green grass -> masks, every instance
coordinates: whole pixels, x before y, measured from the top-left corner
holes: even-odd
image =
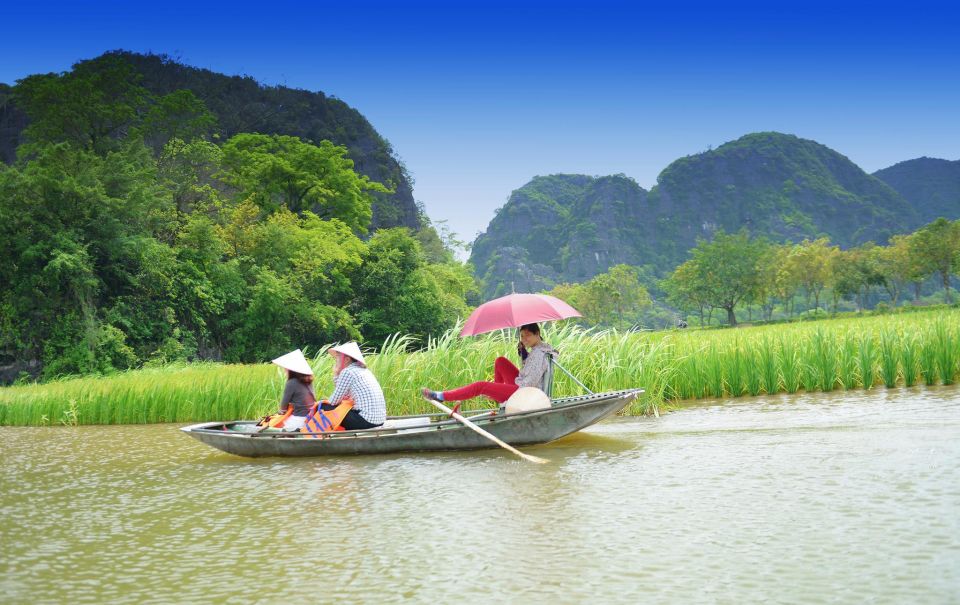
[[[796,393],[800,386],[802,368],[798,356],[796,345],[792,340],[781,336],[780,341],[780,353],[779,357],[780,367],[784,390],[788,393]]]
[[[899,349],[900,353],[900,364],[902,371],[904,385],[909,387],[914,385],[918,382],[919,370],[918,356],[920,348],[917,342],[918,340],[915,334],[904,335]]]
[[[935,342],[931,340],[926,340],[919,345],[920,349],[919,354],[920,371],[923,377],[924,384],[930,386],[938,383],[940,374],[937,357],[937,347]]]
[[[766,336],[757,341],[758,366],[756,372],[760,378],[761,387],[764,392],[769,394],[781,391],[781,379],[777,362],[777,356],[774,342],[771,337]]]
[[[891,329],[887,329],[882,332],[880,338],[880,365],[881,375],[884,385],[889,388],[897,385],[899,374],[899,367],[900,349],[901,343],[895,331]]]
[[[960,361],[960,310],[951,309],[895,315],[836,319],[720,330],[692,330],[653,332],[591,332],[572,325],[547,326],[546,339],[561,352],[561,362],[595,392],[643,386],[647,392],[628,411],[633,414],[655,412],[685,399],[716,398],[786,391],[872,388],[879,380],[888,386],[918,382],[950,384],[957,381]],[[55,425],[178,422],[255,418],[274,409],[284,384],[279,370],[270,364],[236,365],[199,363],[125,372],[107,377],[66,379],[52,382],[0,388],[0,425]],[[507,330],[476,338],[460,339],[454,330],[426,343],[422,350],[407,352],[414,343],[407,337],[395,337],[369,356],[370,367],[383,385],[391,415],[433,411],[419,396],[420,387],[447,388],[474,381],[492,379],[492,362],[497,355],[515,356],[515,335]],[[330,358],[321,350],[312,362],[317,375],[317,395],[328,395],[332,390]],[[579,394],[581,389],[559,370],[555,379],[555,396]],[[479,400],[469,405],[483,407]]]
[[[857,357],[858,346],[856,336],[851,330],[844,334],[842,342],[840,345],[838,356],[838,370],[840,382],[844,389],[849,390],[855,388],[860,384],[860,376],[858,372]]]
[[[958,353],[957,348],[960,344],[960,339],[957,334],[956,321],[951,322],[952,330],[944,319],[939,319],[933,329],[933,338],[940,378],[944,384],[951,384],[956,380],[958,365]]]
[[[860,380],[859,385],[866,389],[870,389],[875,384],[876,376],[876,365],[877,361],[876,348],[873,335],[867,334],[861,334],[859,337],[859,355],[858,359]]]

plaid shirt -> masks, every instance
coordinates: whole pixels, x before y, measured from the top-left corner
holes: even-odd
[[[343,369],[335,380],[335,389],[329,400],[332,405],[338,405],[346,396],[354,400],[354,409],[368,422],[375,425],[383,424],[386,419],[386,409],[385,398],[378,382],[370,370],[357,363],[352,363]]]

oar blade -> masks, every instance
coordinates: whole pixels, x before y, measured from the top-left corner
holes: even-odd
[[[540,464],[544,464],[549,462],[549,460],[535,456],[523,453],[524,452],[519,452],[519,455],[523,458],[531,462]]]

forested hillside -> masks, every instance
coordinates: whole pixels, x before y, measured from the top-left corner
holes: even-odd
[[[864,172],[846,157],[820,144],[790,135],[770,132],[751,134],[713,150],[676,160],[659,175],[657,184],[649,193],[625,176],[595,177],[564,175],[537,177],[516,191],[474,244],[471,257],[487,297],[503,291],[548,288],[559,282],[581,282],[618,264],[647,265],[662,275],[684,261],[699,239],[709,239],[718,230],[734,233],[741,229],[780,242],[827,237],[844,248],[870,241],[885,243],[892,234],[909,232],[928,222],[921,211],[883,181]]]
[[[259,89],[251,80],[220,77],[149,57],[116,53],[76,65],[69,73],[31,76],[3,92],[6,124],[28,124],[17,135],[16,159],[10,167],[0,163],[0,382],[25,374],[52,377],[63,374],[98,372],[187,359],[262,361],[297,347],[315,347],[353,337],[377,345],[397,331],[421,339],[449,328],[466,311],[465,298],[474,281],[466,267],[455,261],[425,217],[414,217],[427,224],[415,231],[404,227],[375,229],[374,204],[400,185],[402,173],[368,123],[343,103],[300,91]],[[369,148],[367,172],[384,170],[381,182],[358,171],[350,148],[322,138],[328,134]],[[263,133],[265,122],[283,130],[286,119],[312,138]],[[306,104],[288,113],[269,114],[278,102]],[[263,92],[260,121],[248,94]],[[192,88],[177,88],[183,83],[199,87],[216,111]],[[315,122],[307,118],[314,109],[321,113]]]
[[[654,262],[657,252],[646,235],[650,230],[644,213],[647,209],[647,193],[632,180],[622,175],[596,178],[582,175],[553,175],[538,177],[512,193],[508,203],[497,213],[486,231],[474,243],[470,257],[487,297],[508,293],[513,289],[520,292],[548,289],[560,281],[582,282],[616,264],[642,265]]]
[[[960,160],[953,161],[924,157],[902,162],[874,173],[874,176],[880,179],[897,191],[916,208],[921,220],[925,222],[932,221],[939,217],[954,218],[960,216]]]
[[[145,92],[158,98],[167,97],[167,105],[184,102],[175,92],[189,90],[215,118],[206,125],[203,133],[224,140],[243,132],[297,136],[306,141],[316,143],[326,140],[346,148],[357,172],[387,186],[388,192],[374,192],[372,228],[399,226],[419,228],[419,215],[413,197],[410,180],[403,167],[394,156],[390,145],[359,112],[340,100],[324,94],[281,86],[266,87],[249,77],[230,76],[182,64],[162,55],[146,55],[117,50],[92,60],[80,62],[75,68],[89,74],[100,72],[121,61],[131,66]],[[29,119],[9,86],[0,84],[0,161],[12,164],[17,146],[22,142]],[[147,141],[156,151],[158,141]]]

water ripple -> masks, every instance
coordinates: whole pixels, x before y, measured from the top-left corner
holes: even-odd
[[[939,603],[960,601],[960,395],[956,386],[756,398],[695,406],[659,418],[620,418],[531,451],[553,462],[533,466],[497,451],[326,459],[243,459],[218,452],[180,434],[173,425],[63,428],[0,428],[0,591],[6,602],[328,602],[608,602]]]

